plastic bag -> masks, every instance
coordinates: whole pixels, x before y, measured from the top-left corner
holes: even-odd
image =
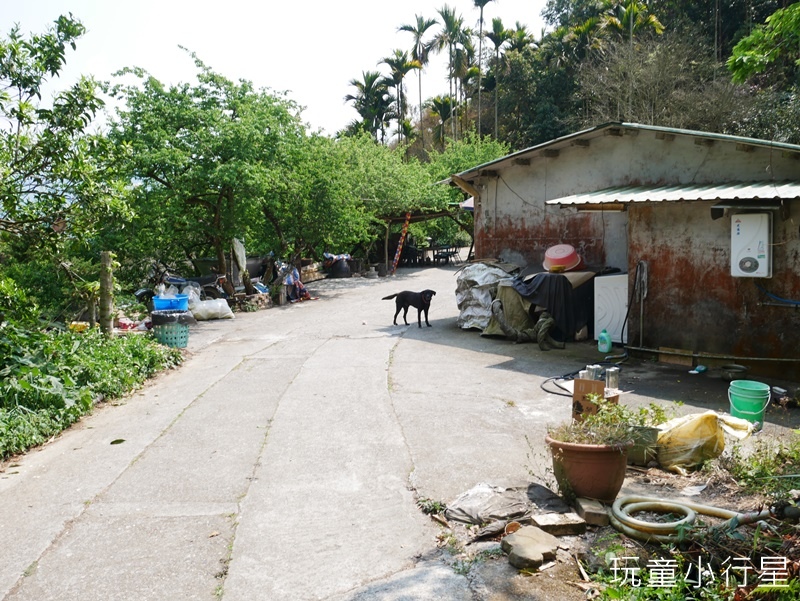
[[[753,424],[743,419],[717,413],[712,410],[704,413],[692,414],[671,420],[659,426],[661,430],[658,436],[657,459],[662,468],[687,476],[688,470],[699,465],[706,460],[715,458],[722,454],[725,446],[724,434],[728,433],[738,439],[744,439],[752,433]]]
[[[197,322],[191,311],[184,311],[162,310],[160,311],[153,311],[150,315],[151,321],[153,326],[163,325],[171,323],[178,323],[184,325],[196,325]]]
[[[193,286],[186,286],[184,291],[188,296],[188,306],[191,311],[197,303],[200,302],[200,288]]]
[[[225,299],[209,299],[211,300],[200,301],[196,302],[192,309],[192,312],[195,319],[199,320],[230,319],[234,318],[234,314]]]

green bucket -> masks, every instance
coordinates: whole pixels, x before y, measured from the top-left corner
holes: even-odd
[[[728,394],[730,405],[730,415],[744,419],[758,425],[763,424],[764,413],[771,399],[771,390],[769,385],[757,381],[741,380],[735,380],[730,383]]]

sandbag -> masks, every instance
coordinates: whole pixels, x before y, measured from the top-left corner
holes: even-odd
[[[199,301],[194,304],[192,310],[195,319],[200,320],[227,319],[231,319],[235,317],[233,312],[225,299],[208,299],[210,300]]]
[[[746,420],[716,413],[715,411],[708,411],[704,413],[692,414],[673,419],[659,426],[660,430],[657,443],[657,460],[662,468],[684,475],[692,468],[699,466],[704,461],[718,457],[724,451],[725,443],[724,433],[728,433],[738,439],[746,438],[753,432],[753,424]]]

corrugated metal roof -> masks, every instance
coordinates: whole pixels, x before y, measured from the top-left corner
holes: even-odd
[[[681,185],[654,187],[650,186],[634,186],[612,187],[592,192],[573,195],[547,201],[546,204],[555,205],[575,205],[652,202],[699,201],[762,200],[785,199],[800,199],[800,181],[784,181],[780,182],[764,181],[698,185]]]

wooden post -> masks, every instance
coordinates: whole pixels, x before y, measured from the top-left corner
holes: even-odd
[[[102,251],[101,255],[100,290],[99,324],[102,331],[107,335],[113,335],[113,314],[114,310],[113,295],[113,285],[112,254],[108,251]]]

